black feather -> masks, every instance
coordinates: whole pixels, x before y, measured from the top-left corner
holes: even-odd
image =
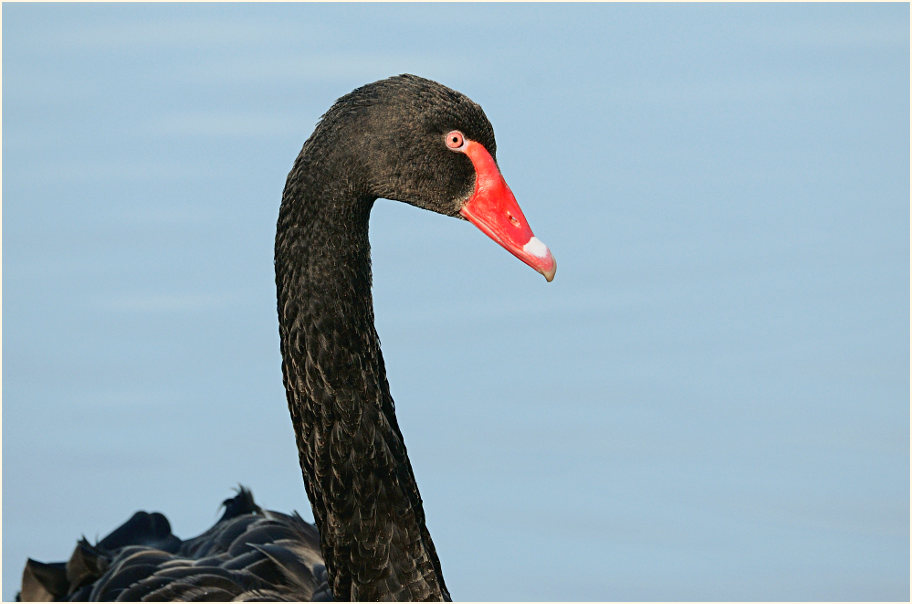
[[[293,164],[284,189],[275,239],[275,272],[283,377],[305,485],[319,531],[298,517],[262,510],[245,487],[226,501],[221,519],[201,536],[183,541],[174,535],[164,515],[139,512],[94,546],[82,539],[67,564],[44,565],[30,560],[23,575],[23,599],[211,600],[216,599],[289,600],[449,600],[439,560],[427,528],[422,502],[396,416],[374,323],[368,224],[371,207],[380,196],[455,217],[475,185],[475,172],[467,155],[446,149],[444,135],[455,128],[496,155],[493,129],[480,107],[465,96],[435,82],[406,74],[365,85],[339,99],[325,114]]]

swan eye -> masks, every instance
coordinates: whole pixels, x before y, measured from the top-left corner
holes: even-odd
[[[465,144],[465,137],[459,130],[455,130],[445,134],[445,141],[448,148],[452,150],[460,150],[464,148]]]

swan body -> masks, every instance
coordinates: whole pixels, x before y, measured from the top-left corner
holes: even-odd
[[[241,488],[237,496],[224,502],[225,512],[214,526],[195,538],[183,541],[172,534],[168,520],[159,513],[138,512],[125,523],[93,546],[81,538],[68,562],[47,564],[29,560],[24,571],[20,599],[26,601],[233,601],[330,601],[332,597],[319,547],[319,536],[315,527],[299,517],[260,509],[247,489]]]
[[[552,280],[556,266],[548,247],[535,238],[496,164],[494,131],[480,107],[462,94],[418,76],[402,75],[365,85],[340,98],[323,117],[300,152],[288,176],[277,223],[275,265],[283,378],[304,481],[316,527],[296,516],[261,509],[246,488],[225,502],[225,514],[211,529],[185,542],[172,535],[165,516],[140,512],[95,545],[80,540],[69,562],[46,564],[29,560],[23,575],[21,599],[28,600],[450,600],[438,557],[426,524],[422,502],[396,417],[374,322],[368,228],[370,210],[378,197],[398,200],[445,215],[466,219],[518,258]]]

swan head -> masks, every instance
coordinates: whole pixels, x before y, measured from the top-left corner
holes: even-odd
[[[556,268],[554,258],[547,246],[536,238],[496,163],[496,143],[492,126],[480,106],[464,95],[436,82],[408,74],[404,74],[362,86],[337,101],[324,117],[319,128],[330,131],[341,144],[333,149],[357,172],[366,197],[393,199],[442,214],[466,219],[511,253],[552,281]]]

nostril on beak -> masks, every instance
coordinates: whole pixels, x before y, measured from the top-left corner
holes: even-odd
[[[510,213],[508,211],[508,217],[511,223],[516,227],[519,223],[518,219]]]

